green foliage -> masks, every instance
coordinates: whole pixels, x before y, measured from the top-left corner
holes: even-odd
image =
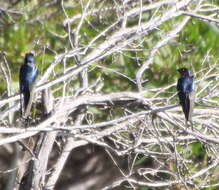
[[[192,150],[191,154],[192,152],[192,157],[197,161],[201,161],[203,160],[205,155],[206,155],[205,149],[203,144],[199,142],[195,142],[197,143],[194,143],[190,146],[192,146]]]
[[[63,21],[67,18],[62,9],[60,4],[55,4],[48,7],[43,1],[20,1],[18,8],[25,7],[24,13],[15,15],[3,14],[2,19],[3,27],[0,28],[0,50],[6,52],[8,62],[12,75],[12,86],[17,90],[19,68],[23,61],[24,54],[30,51],[36,53],[36,62],[41,75],[51,64],[56,54],[72,50],[69,40],[67,27],[63,25]],[[144,95],[149,98],[155,94],[148,89],[163,87],[167,86],[176,82],[179,75],[177,71],[178,67],[190,67],[194,71],[198,71],[202,69],[207,69],[213,63],[217,63],[219,56],[218,52],[219,46],[219,29],[215,24],[201,21],[195,18],[191,18],[178,37],[171,41],[166,45],[159,49],[154,58],[153,62],[144,73],[143,78],[148,81],[144,86],[145,90],[149,90]],[[149,32],[143,39],[135,40],[132,44],[140,44],[138,48],[143,50],[133,51],[132,45],[124,47],[126,50],[112,54],[89,66],[89,81],[95,82],[98,77],[101,77],[105,82],[101,93],[107,93],[123,91],[135,91],[138,86],[123,76],[127,76],[130,80],[135,80],[136,74],[140,67],[149,57],[151,52],[158,41],[165,38],[168,31],[176,27],[176,23],[182,20],[182,16],[162,24],[159,29]],[[115,11],[110,11],[102,13],[100,9],[100,13],[87,15],[85,21],[79,31],[80,40],[80,48],[89,43],[92,39],[118,19],[118,17]],[[205,146],[199,142],[194,142],[187,147],[178,145],[176,148],[186,159],[194,161],[192,164],[188,164],[191,171],[195,168],[202,164],[206,164],[208,158]],[[113,110],[106,107],[102,110],[88,107],[88,111],[94,114],[94,120],[98,122],[107,121],[115,117],[123,116],[123,108],[112,106]],[[68,17],[74,17],[82,13],[82,8],[78,2],[63,1],[66,7],[65,10]],[[148,165],[152,164],[151,158],[139,153],[135,166]],[[62,60],[54,69],[52,74],[49,78],[49,80],[64,73],[64,61]],[[89,48],[87,53],[90,52],[106,39],[108,34],[112,34],[117,26],[102,36]],[[0,94],[6,96],[6,82],[1,72],[0,75]],[[78,78],[74,79],[68,84],[69,94],[73,93],[73,89],[79,88],[79,82]],[[167,99],[177,91],[175,85],[166,91],[161,93],[162,98]],[[58,84],[53,86],[54,94],[57,97],[62,96],[62,87]],[[155,12],[149,11],[143,14],[141,22],[147,22]],[[127,22],[127,27],[134,27],[139,21],[139,17],[135,17]],[[214,81],[215,75],[207,80],[197,83],[197,88],[200,89],[210,81]],[[72,37],[77,28],[80,19],[75,19],[70,28],[73,32]],[[75,58],[67,59],[66,66],[71,66],[76,65]],[[161,152],[159,145],[155,144],[151,149],[154,151]],[[113,4],[112,1],[104,1],[105,5],[110,8]],[[157,176],[164,179],[170,177],[161,173]],[[145,187],[139,187],[138,190],[151,190],[151,188]],[[212,58],[203,62],[205,55],[209,55]],[[156,10],[156,15],[160,15],[162,10]],[[216,82],[213,82],[206,90],[213,87]],[[123,133],[123,137],[128,139],[128,133]],[[197,73],[196,78],[200,77],[204,73]],[[212,187],[204,190],[213,190],[218,188]],[[173,98],[171,103],[175,103],[177,98]],[[218,101],[218,96],[215,96],[213,100]],[[205,95],[205,91],[199,94],[199,96]],[[100,68],[98,65],[109,69]],[[174,165],[173,170],[177,170],[173,162]]]
[[[142,186],[136,189],[139,190],[151,190],[153,189],[148,187]]]
[[[196,19],[191,19],[179,36],[178,39],[160,49],[158,53],[155,57],[154,62],[144,74],[144,78],[149,80],[149,83],[145,86],[146,88],[154,86],[164,86],[174,82],[178,76],[176,69],[182,65],[188,67],[192,64],[195,71],[203,67],[201,64],[203,58],[207,53],[211,46],[210,54],[214,56],[214,61],[218,59],[218,54],[216,50],[219,48],[219,32],[216,26],[212,24],[205,23]],[[61,23],[65,17],[63,11],[53,11],[58,8],[54,5],[49,9],[45,6],[41,6],[35,10],[36,3],[34,0],[32,3],[24,2],[21,6],[26,6],[29,10],[24,14],[16,17],[16,24],[11,24],[7,27],[5,27],[1,36],[0,39],[2,46],[2,50],[8,53],[8,58],[10,62],[19,64],[15,64],[11,67],[13,75],[13,79],[17,80],[16,74],[23,59],[24,52],[37,50],[42,51],[35,45],[35,41],[39,40],[41,44],[48,44],[50,49],[54,49],[58,52],[62,51],[70,46],[68,39],[61,39],[54,35],[49,31],[53,31],[59,35],[64,35],[65,32]],[[149,49],[146,47],[151,47],[157,40],[165,37],[164,30],[168,31],[173,25],[175,21],[171,20],[160,27],[163,29],[159,31],[155,31],[149,35],[144,43],[145,51],[136,53],[127,51],[124,55],[115,55],[116,59],[109,56],[100,62],[105,65],[109,64],[119,72],[123,73],[131,78],[135,78],[135,74],[139,67],[138,64],[143,64],[144,60],[146,60],[149,54]],[[110,19],[106,14],[100,21],[97,16],[88,16],[87,19],[96,29],[92,28],[90,24],[85,23],[79,32],[82,36],[81,44],[87,44],[94,37],[98,34],[98,29],[101,30],[108,26],[109,22],[113,22],[116,17],[111,15]],[[103,76],[106,80],[111,81],[104,86],[105,92],[126,89],[131,85],[121,77],[116,76],[117,74],[104,71]],[[76,3],[72,5],[72,7],[66,8],[66,12],[70,18],[70,16],[74,16],[80,13],[82,8]],[[40,19],[45,23],[43,25],[39,22],[28,23],[29,20],[34,19],[37,15],[41,15]],[[142,15],[142,22],[147,20],[152,13],[149,12]],[[54,55],[49,52],[43,55],[45,57],[49,57],[49,63]],[[7,22],[11,22],[10,18],[6,17]],[[42,60],[41,55],[40,54],[38,60]],[[43,71],[42,67],[40,63],[40,70]],[[77,20],[75,26],[79,23]],[[138,56],[138,60],[134,58]],[[45,69],[48,66],[44,65]]]

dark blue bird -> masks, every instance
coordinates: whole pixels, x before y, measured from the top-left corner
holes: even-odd
[[[31,53],[27,53],[25,56],[24,60],[24,64],[21,66],[20,71],[19,77],[20,87],[20,93],[23,94],[23,97],[24,113],[26,109],[29,102],[30,96],[31,91],[34,84],[38,75],[38,70],[36,66],[34,64],[34,55]],[[21,103],[21,114],[22,112],[22,101]]]
[[[177,87],[179,100],[183,110],[185,116],[186,122],[188,121],[192,122],[192,115],[194,103],[195,95],[194,83],[193,79],[194,77],[187,68],[182,68],[178,69],[178,71],[181,75],[181,76],[178,80]]]

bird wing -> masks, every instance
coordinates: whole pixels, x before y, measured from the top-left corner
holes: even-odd
[[[19,76],[19,80],[20,94],[20,113],[22,117],[23,112],[23,108],[24,98],[23,100],[22,95],[24,92],[24,88],[23,79],[25,72],[25,65],[22,65],[20,69]]]
[[[20,69],[19,78],[20,92],[21,94],[23,92],[24,86],[22,82],[23,81],[23,77],[25,73],[25,68],[23,64]]]
[[[190,107],[190,103],[189,92],[184,92],[183,95],[184,93],[182,100],[182,105],[183,111],[185,115],[186,120],[188,121],[189,119]]]
[[[189,105],[189,109],[188,120],[191,121],[192,121],[192,115],[195,101],[195,91],[193,91],[189,93],[189,100],[190,104]]]

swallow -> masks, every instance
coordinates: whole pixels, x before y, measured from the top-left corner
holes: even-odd
[[[177,87],[178,95],[180,104],[184,113],[186,121],[186,124],[189,120],[192,124],[192,116],[194,104],[195,96],[195,84],[193,79],[194,77],[192,73],[186,68],[182,68],[178,69],[178,73],[179,72],[181,76],[178,80]]]
[[[38,74],[38,69],[34,64],[35,60],[34,55],[33,53],[27,53],[25,56],[24,60],[24,64],[21,66],[19,76],[20,91],[21,99],[21,115],[22,113],[22,104],[24,107],[24,114],[25,112],[27,107],[30,99],[30,94],[33,86],[36,81]],[[22,94],[23,96],[23,105],[22,102]]]

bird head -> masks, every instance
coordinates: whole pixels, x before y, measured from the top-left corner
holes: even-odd
[[[181,75],[181,76],[185,76],[183,77],[187,76],[191,76],[191,75],[190,71],[186,68],[181,68],[177,70]]]
[[[34,54],[32,53],[26,53],[25,56],[24,62],[27,63],[34,63]]]

